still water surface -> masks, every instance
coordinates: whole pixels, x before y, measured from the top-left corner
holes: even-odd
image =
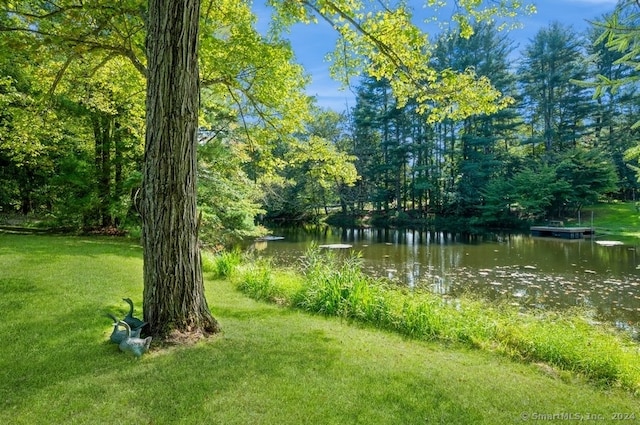
[[[418,230],[369,228],[363,229],[318,226],[314,227],[273,229],[273,235],[282,236],[281,240],[255,242],[248,248],[273,258],[279,264],[289,265],[297,263],[311,244],[351,244],[353,250],[361,252],[366,273],[376,276],[385,276],[405,286],[424,288],[445,296],[456,296],[468,290],[492,299],[506,299],[523,307],[542,308],[566,308],[574,306],[590,307],[600,319],[610,321],[620,327],[637,326],[640,314],[640,245],[632,244],[613,246],[602,246],[595,242],[599,239],[568,240],[536,237],[520,234],[489,234],[480,236]]]

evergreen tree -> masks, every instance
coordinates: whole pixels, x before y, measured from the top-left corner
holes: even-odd
[[[531,43],[526,46],[518,73],[524,101],[523,112],[533,131],[533,140],[542,139],[546,151],[574,147],[585,131],[585,118],[588,110],[589,96],[585,89],[573,83],[572,80],[582,80],[586,74],[586,66],[581,46],[581,39],[573,29],[554,21],[549,26],[538,31]]]
[[[625,153],[634,147],[636,136],[632,125],[639,119],[638,108],[635,101],[638,92],[637,84],[625,84],[618,87],[611,86],[597,88],[595,99],[595,105],[590,112],[592,124],[592,137],[593,145],[602,149],[610,155],[616,166],[617,172],[620,178],[620,194],[627,199],[634,198],[638,187],[638,180],[625,159]],[[609,47],[605,34],[606,22],[612,19],[612,14],[601,17],[589,30],[588,35],[589,68],[588,81],[575,82],[583,87],[594,88],[594,83],[600,82],[627,81],[633,81],[634,68],[628,66],[624,57],[624,52]],[[634,19],[629,10],[620,15],[630,19]]]
[[[451,133],[448,137],[449,142],[441,141],[442,146],[449,146],[446,157],[450,169],[448,179],[452,186],[445,191],[452,193],[450,210],[459,216],[470,217],[479,215],[479,208],[483,202],[482,193],[486,184],[493,178],[504,176],[501,164],[508,159],[510,146],[517,138],[516,132],[521,124],[516,108],[512,106],[492,114],[479,114],[471,116],[460,122],[448,124]],[[483,24],[474,26],[474,35],[467,39],[448,34],[440,36],[439,48],[434,56],[439,67],[460,70],[473,68],[478,75],[490,78],[494,86],[504,94],[515,97],[515,79],[509,66],[513,46],[507,36],[498,32],[495,25]]]

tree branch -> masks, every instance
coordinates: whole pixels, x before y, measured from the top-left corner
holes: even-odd
[[[424,85],[415,78],[404,63],[404,61],[396,54],[392,48],[380,40],[373,34],[364,29],[362,25],[340,8],[334,3],[330,1],[329,5],[337,15],[348,22],[353,28],[367,39],[388,59],[392,62],[396,69],[403,73],[417,87],[424,87]],[[304,3],[333,27],[337,29],[336,23],[327,16],[321,13],[315,4],[308,0],[302,0]]]

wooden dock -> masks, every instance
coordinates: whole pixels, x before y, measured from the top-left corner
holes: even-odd
[[[594,234],[594,229],[591,227],[567,227],[545,226],[533,226],[529,228],[532,236],[548,237],[552,237],[566,239],[581,239],[587,237],[592,237]]]

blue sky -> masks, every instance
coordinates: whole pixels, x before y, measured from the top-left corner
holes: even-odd
[[[334,49],[336,35],[332,28],[325,22],[320,23],[305,25],[301,24],[294,26],[288,36],[290,40],[298,62],[304,66],[308,74],[312,75],[312,82],[307,90],[309,94],[316,97],[320,106],[340,111],[355,106],[353,94],[348,91],[340,90],[340,84],[332,80],[329,75],[329,64],[325,59],[325,55]],[[523,28],[511,30],[510,37],[517,45],[516,51],[522,50],[529,40],[533,38],[539,29],[544,27],[554,20],[572,26],[575,30],[580,32],[588,27],[587,20],[593,20],[614,9],[617,0],[530,0],[536,7],[538,12],[534,15],[520,17],[519,21],[523,24]],[[414,6],[414,12],[417,18],[424,18],[429,11],[421,6],[427,0],[409,0]],[[255,0],[255,8],[258,13],[259,25],[266,25],[269,16],[261,16],[260,10],[265,11],[262,0]]]

